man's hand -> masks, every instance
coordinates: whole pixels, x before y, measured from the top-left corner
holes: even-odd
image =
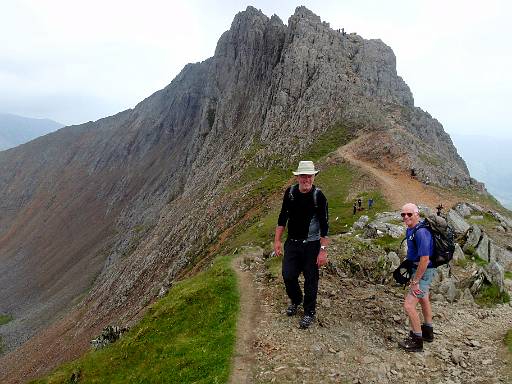
[[[419,282],[415,281],[416,280],[411,280],[410,285],[410,291],[413,296],[416,297],[421,294],[424,292],[420,289]]]
[[[281,250],[282,246],[281,241],[274,241],[274,252],[276,256],[280,257],[282,252]]]
[[[316,264],[320,267],[326,264],[327,262],[327,251],[324,249],[320,249],[320,251],[317,257],[317,261]]]
[[[276,256],[281,256],[282,252],[281,250],[282,246],[281,239],[283,233],[285,229],[285,227],[283,226],[277,226],[275,231],[274,244],[274,252]]]

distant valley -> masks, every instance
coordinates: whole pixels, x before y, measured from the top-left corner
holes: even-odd
[[[30,118],[9,114],[4,114],[0,113],[0,151],[15,147],[21,144],[25,143],[38,137],[49,133],[63,127],[63,124],[47,119],[40,119]]]
[[[480,135],[452,135],[452,138],[457,148],[460,155],[464,158],[472,176],[480,181],[484,182],[488,191],[502,203],[507,209],[512,209],[512,169],[510,165],[512,162],[512,139],[491,137]]]

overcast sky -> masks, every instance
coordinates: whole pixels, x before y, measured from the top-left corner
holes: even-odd
[[[344,28],[348,32],[355,32],[367,39],[379,38],[392,48],[397,58],[398,73],[410,87],[415,99],[415,104],[439,120],[449,134],[480,133],[495,136],[506,135],[512,138],[510,119],[506,115],[512,95],[512,34],[509,27],[512,5],[506,0],[468,1],[407,0],[401,1],[338,0],[334,1],[224,1],[193,0],[189,1],[157,0],[136,1],[100,0],[77,1],[63,0],[0,0],[0,112],[17,114],[29,117],[50,118],[65,124],[74,124],[98,119],[135,106],[141,100],[170,83],[185,64],[204,60],[213,55],[217,41],[222,33],[229,28],[235,14],[251,4],[270,17],[275,12],[285,23],[298,5],[305,5],[335,29]]]

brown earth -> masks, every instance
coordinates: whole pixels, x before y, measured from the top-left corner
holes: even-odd
[[[237,260],[236,268],[240,281],[242,315],[238,331],[237,353],[233,365],[232,383],[422,383],[512,383],[512,361],[506,351],[503,341],[506,331],[512,328],[511,305],[505,304],[493,309],[483,308],[471,302],[433,302],[435,337],[434,343],[425,343],[424,352],[409,354],[400,350],[396,343],[408,333],[407,319],[401,307],[405,290],[388,282],[377,284],[331,268],[321,270],[317,318],[315,323],[309,330],[299,330],[298,325],[299,316],[287,317],[285,311],[288,301],[281,277],[269,270],[261,250],[247,249]],[[390,171],[392,164],[381,167],[355,157],[349,145],[339,149],[335,155],[358,167],[377,184],[394,209],[399,209],[406,201],[434,207],[441,202],[445,207],[451,206],[459,200],[456,196],[434,189],[398,171]],[[336,262],[346,241],[339,235],[332,238],[329,259]]]
[[[395,209],[400,209],[405,203],[412,202],[418,205],[425,205],[431,207],[435,207],[441,203],[444,207],[453,206],[459,199],[448,191],[439,192],[404,173],[397,165],[392,162],[381,159],[379,165],[372,162],[362,160],[357,158],[354,150],[357,146],[364,145],[365,137],[361,137],[340,148],[336,151],[335,156],[343,159],[358,167],[364,172],[372,176],[378,184],[385,198],[391,205]]]
[[[287,317],[285,311],[288,301],[280,276],[271,277],[264,261],[258,258],[242,256],[242,269],[252,271],[253,294],[261,309],[255,318],[256,324],[242,332],[243,322],[239,331],[243,333],[245,338],[254,341],[249,345],[245,345],[245,356],[250,349],[249,360],[254,359],[250,375],[237,383],[424,383],[509,383],[512,378],[510,374],[511,359],[507,356],[503,340],[506,330],[512,328],[511,308],[508,304],[492,309],[482,308],[471,302],[433,302],[435,337],[434,343],[425,343],[423,352],[408,354],[398,348],[397,341],[405,337],[408,331],[407,320],[402,309],[404,290],[389,283],[377,284],[342,273],[334,273],[328,269],[323,269],[321,273],[316,322],[307,330],[298,329],[299,316]],[[330,260],[337,260],[337,245],[345,241],[340,236],[332,241]],[[247,373],[247,364],[239,366],[235,360],[234,370],[240,369]],[[242,302],[246,301],[243,290]]]

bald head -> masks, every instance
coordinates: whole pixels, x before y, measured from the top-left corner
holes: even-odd
[[[402,207],[401,212],[402,219],[404,223],[407,227],[411,228],[417,225],[420,219],[418,207],[415,204],[411,203],[407,203]]]
[[[406,203],[402,208],[402,212],[409,212],[418,213],[419,211],[418,206],[412,203]]]

